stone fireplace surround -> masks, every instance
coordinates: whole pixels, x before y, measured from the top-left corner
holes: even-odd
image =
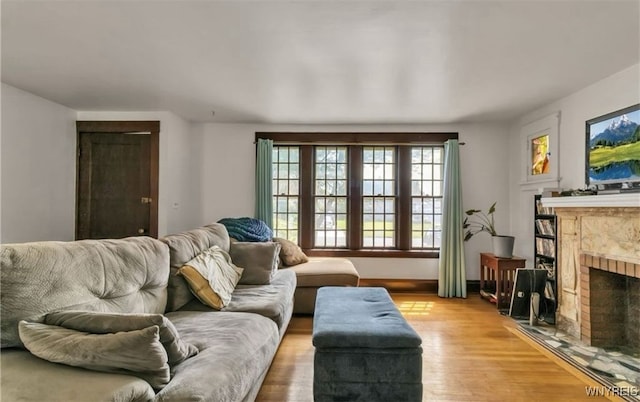
[[[543,205],[554,208],[558,221],[558,251],[557,258],[558,298],[559,306],[556,318],[558,329],[592,346],[615,346],[624,341],[629,347],[638,349],[640,341],[640,332],[638,328],[640,279],[640,194],[618,194],[612,195],[542,198]]]

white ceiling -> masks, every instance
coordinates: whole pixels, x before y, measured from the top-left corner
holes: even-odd
[[[331,124],[438,123],[504,120],[513,118],[639,62],[640,42],[640,1],[480,1],[81,1],[5,1],[1,1],[2,37],[2,81],[77,110],[169,110],[193,121]]]

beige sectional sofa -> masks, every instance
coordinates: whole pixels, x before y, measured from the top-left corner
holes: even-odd
[[[313,259],[299,266],[275,270],[268,284],[236,286],[228,305],[218,312],[195,300],[183,278],[175,273],[184,263],[213,245],[229,252],[230,244],[226,229],[221,224],[212,224],[189,231],[168,236],[160,240],[142,237],[114,240],[92,240],[72,242],[45,242],[1,245],[1,307],[0,400],[6,401],[251,401],[255,399],[285,332],[294,309],[294,292],[297,312],[312,313],[317,288],[324,285],[358,285],[358,274],[348,260]],[[176,364],[162,366],[168,379],[163,386],[154,388],[137,373],[116,368],[106,372],[54,363],[35,356],[24,348],[17,324],[23,320],[34,327],[48,322],[55,311],[73,315],[76,310],[87,311],[99,321],[104,313],[130,315],[168,319],[179,335],[179,340],[197,349],[197,353]],[[151,336],[152,346],[162,344],[157,353],[163,354],[162,331],[152,327],[139,330]],[[85,333],[80,331],[79,338],[114,335],[109,333]],[[128,354],[128,345],[124,344],[115,351]],[[69,330],[43,325],[47,331]]]

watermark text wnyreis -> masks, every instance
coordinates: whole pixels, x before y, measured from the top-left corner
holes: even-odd
[[[606,397],[617,396],[622,397],[626,396],[639,397],[640,395],[640,387],[634,386],[586,386],[585,389],[586,395],[594,397],[597,396]]]

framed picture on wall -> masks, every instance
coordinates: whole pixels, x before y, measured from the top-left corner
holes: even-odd
[[[521,130],[522,144],[521,158],[522,162],[522,184],[535,183],[555,182],[559,181],[558,141],[559,121],[560,113],[558,112],[525,125]]]

